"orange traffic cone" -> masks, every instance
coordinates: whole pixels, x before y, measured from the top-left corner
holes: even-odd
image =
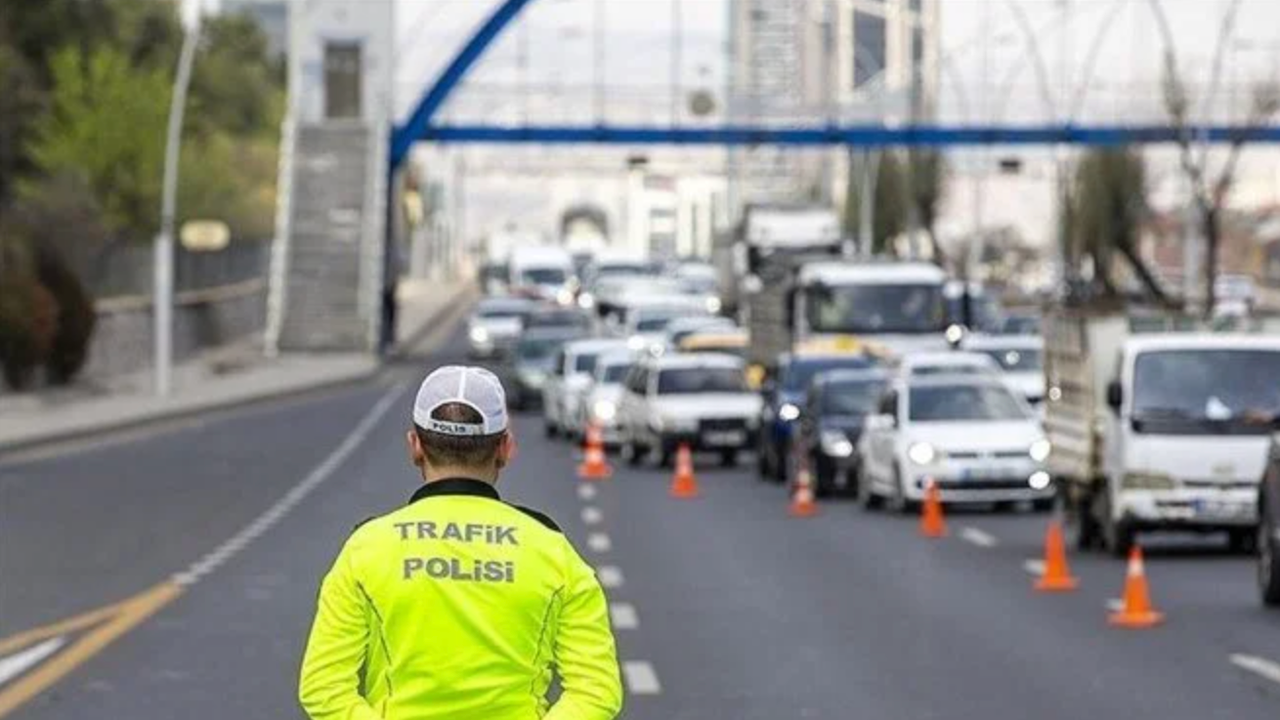
[[[812,477],[807,460],[802,454],[798,459],[797,470],[789,510],[789,514],[795,517],[811,517],[817,514],[818,510],[813,489]]]
[[[930,538],[939,538],[945,536],[947,532],[942,506],[940,492],[935,482],[930,479],[926,485],[920,524],[920,532],[923,537]]]
[[[1063,592],[1075,590],[1078,586],[1078,579],[1072,576],[1068,567],[1067,558],[1061,525],[1056,519],[1050,521],[1046,534],[1044,572],[1034,585],[1035,590],[1043,592]]]
[[[601,431],[594,423],[587,427],[583,461],[578,468],[578,477],[587,480],[601,480],[609,478],[612,473],[612,469],[608,463],[606,456]]]
[[[1132,548],[1128,562],[1122,609],[1109,615],[1109,623],[1114,626],[1137,629],[1155,626],[1163,621],[1164,615],[1153,608],[1151,604],[1141,548],[1136,545]]]
[[[669,493],[673,497],[679,499],[689,499],[696,498],[699,494],[698,485],[694,472],[691,451],[687,444],[683,443],[678,447],[675,470]]]

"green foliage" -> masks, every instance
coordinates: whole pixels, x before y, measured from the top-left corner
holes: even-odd
[[[194,65],[190,111],[194,127],[202,134],[222,132],[237,136],[276,134],[284,107],[283,80],[268,57],[266,39],[251,18],[243,16],[221,16],[207,20],[204,30],[205,41]]]
[[[874,188],[872,241],[872,252],[877,254],[892,250],[891,241],[906,229],[907,207],[905,200],[905,180],[903,163],[895,152],[882,150],[879,154]],[[860,225],[861,192],[861,169],[856,161],[850,164],[844,218],[846,232],[853,236],[857,236]]]
[[[940,206],[945,194],[947,171],[945,157],[936,150],[913,150],[908,153],[909,170],[911,174],[911,192],[913,206],[921,227],[926,233],[931,244],[934,261],[940,265],[944,264],[945,256],[936,235],[935,228]]]
[[[28,61],[14,48],[0,44],[0,200],[7,197],[14,178],[31,170],[31,165],[24,150],[34,128],[36,118],[43,112],[43,99],[36,85],[37,78]]]
[[[277,141],[274,137],[239,140],[220,133],[185,142],[182,162],[179,201],[179,216],[181,220],[215,218],[227,223],[234,238],[257,240],[269,238],[274,230],[275,188],[275,175],[277,167]]]
[[[67,47],[55,56],[52,64],[54,83],[51,112],[38,129],[30,154],[45,175],[76,171],[84,176],[102,207],[107,227],[126,237],[149,238],[156,230],[170,87],[166,72],[157,69],[135,68],[123,51],[103,46],[86,55],[77,47]]]

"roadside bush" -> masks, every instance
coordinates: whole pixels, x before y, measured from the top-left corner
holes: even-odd
[[[0,367],[6,384],[15,391],[29,388],[35,377],[35,371],[48,356],[56,329],[57,306],[53,296],[39,284],[34,276],[21,267],[6,263],[0,273],[0,335]]]
[[[87,360],[89,345],[97,321],[94,304],[78,278],[66,263],[60,253],[47,246],[37,253],[36,276],[42,290],[54,308],[53,329],[45,356],[46,379],[52,385],[66,385],[77,375]]]

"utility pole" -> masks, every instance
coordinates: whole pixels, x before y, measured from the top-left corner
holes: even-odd
[[[173,88],[168,123],[163,178],[160,226],[154,244],[153,317],[154,333],[154,390],[157,396],[168,396],[172,390],[173,343],[172,336],[174,290],[174,230],[176,215],[177,189],[182,133],[186,102],[195,55],[200,39],[201,25],[199,9],[196,9],[186,28]]]

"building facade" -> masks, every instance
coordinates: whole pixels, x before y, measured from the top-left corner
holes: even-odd
[[[729,21],[731,58],[727,92],[730,122],[784,126],[808,126],[841,123],[903,123],[932,116],[938,83],[939,0],[731,0]],[[728,159],[735,207],[751,202],[812,201],[832,202],[843,198],[848,154],[838,149],[810,151],[763,147],[735,150]]]

